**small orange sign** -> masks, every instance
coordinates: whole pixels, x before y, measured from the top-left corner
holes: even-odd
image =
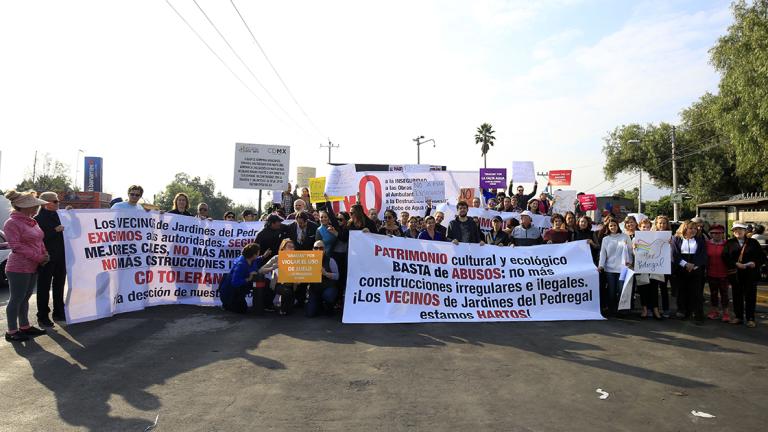
[[[469,205],[467,206],[472,207],[472,202],[474,198],[475,194],[475,188],[461,188],[460,190],[460,194],[458,198],[458,201],[464,201]]]
[[[278,283],[317,283],[322,281],[322,251],[291,251],[285,250],[279,252],[278,259]]]

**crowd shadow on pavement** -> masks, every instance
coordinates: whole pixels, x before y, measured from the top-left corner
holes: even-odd
[[[289,317],[237,315],[213,308],[207,309],[191,306],[163,306],[96,321],[57,328],[48,335],[60,348],[40,340],[13,345],[17,355],[26,359],[32,368],[34,378],[54,394],[60,419],[68,424],[93,430],[142,430],[147,427],[162,406],[160,399],[149,391],[151,387],[167,383],[177,376],[218,362],[243,359],[256,368],[272,371],[287,369],[281,361],[254,354],[262,341],[278,335],[305,341],[330,344],[364,344],[384,348],[438,348],[453,344],[482,348],[487,345],[507,347],[589,368],[613,372],[678,388],[709,388],[714,384],[604,357],[610,346],[606,339],[638,339],[659,349],[683,349],[701,353],[711,352],[751,354],[745,350],[725,346],[718,338],[728,338],[751,344],[767,345],[763,328],[751,333],[715,322],[701,327],[685,322],[671,320],[663,322],[628,320],[569,322],[392,324],[386,325],[343,325],[338,318],[305,319],[299,311]],[[148,413],[146,418],[122,417],[111,412],[110,400],[119,395],[132,407]],[[597,337],[601,343],[584,342],[591,336]]]

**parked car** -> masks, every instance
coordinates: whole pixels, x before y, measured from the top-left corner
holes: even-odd
[[[4,196],[0,195],[0,287],[4,288],[8,286],[6,275],[5,273],[6,261],[11,251],[8,246],[6,238],[2,228],[5,222],[10,216],[11,204]]]

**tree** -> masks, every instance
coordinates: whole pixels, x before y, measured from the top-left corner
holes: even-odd
[[[16,185],[16,190],[21,191],[33,190],[39,193],[47,191],[64,192],[64,193],[73,191],[73,186],[68,167],[62,162],[52,159],[50,155],[46,153],[42,157],[40,162],[33,168],[32,172],[27,173],[27,177],[20,183]]]
[[[492,135],[496,132],[492,129],[492,125],[488,123],[483,123],[477,129],[475,136],[475,144],[481,144],[481,153],[484,159],[484,167],[487,168],[487,153],[492,145],[493,147],[496,137]]]
[[[735,152],[736,172],[738,176],[758,180],[763,188],[768,188],[768,172],[765,168],[765,164],[768,159],[768,66],[768,0],[754,0],[749,3],[743,0],[738,0],[732,4],[734,22],[710,51],[712,64],[721,74],[721,80],[719,84],[719,95],[716,106],[718,124],[727,134]]]
[[[185,173],[177,173],[174,177],[173,181],[167,185],[164,191],[156,195],[154,200],[154,204],[165,210],[170,210],[173,206],[173,199],[177,193],[181,192],[185,193],[189,196],[190,212],[194,214],[196,210],[196,206],[201,202],[208,204],[210,217],[216,219],[221,219],[224,213],[234,207],[233,201],[220,192],[215,192],[215,182],[210,178],[202,181],[200,177],[191,177]]]

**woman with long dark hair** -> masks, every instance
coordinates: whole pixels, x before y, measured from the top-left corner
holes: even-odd
[[[384,221],[382,225],[378,231],[378,234],[400,237],[405,236],[401,228],[397,223],[397,216],[394,211],[390,209],[386,209],[384,213]]]

